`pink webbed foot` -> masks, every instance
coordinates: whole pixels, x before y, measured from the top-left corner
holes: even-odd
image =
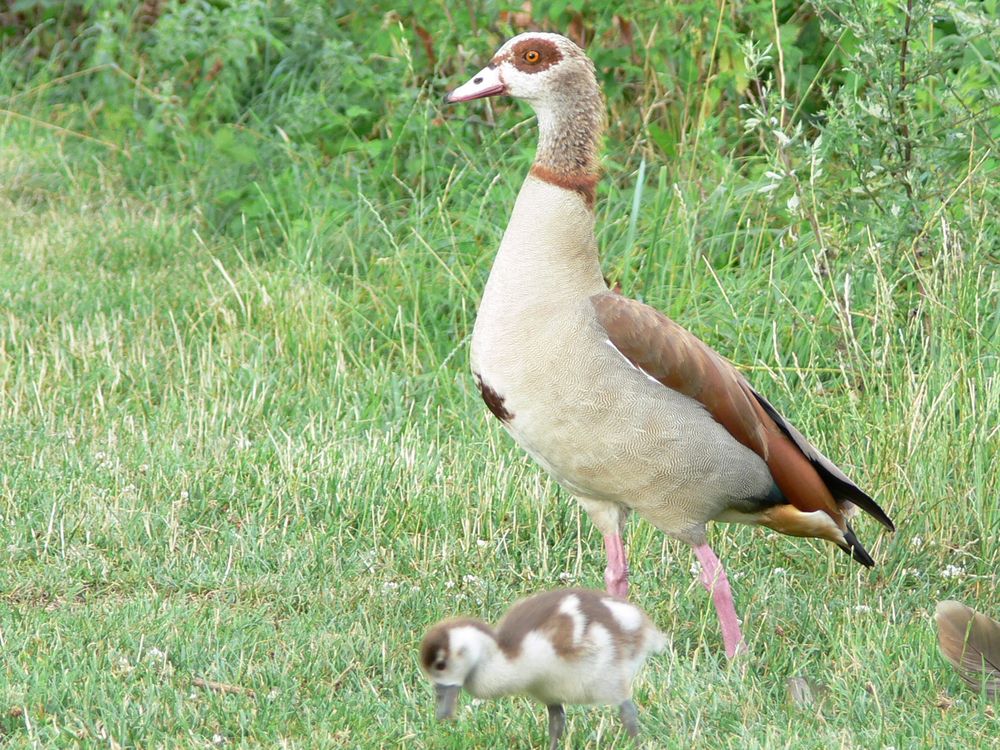
[[[711,595],[720,621],[726,654],[730,659],[739,653],[744,653],[748,650],[742,636],[729,583],[723,566],[707,543],[693,546],[695,554],[702,568],[701,581]]]

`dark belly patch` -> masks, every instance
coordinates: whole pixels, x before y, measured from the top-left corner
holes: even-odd
[[[747,498],[742,498],[732,501],[730,505],[731,509],[744,513],[755,514],[765,511],[776,506],[789,504],[789,502],[782,493],[777,484],[772,482],[770,489],[766,495]]]
[[[505,399],[495,390],[486,383],[483,380],[479,373],[475,372],[473,374],[483,400],[488,408],[497,418],[506,423],[513,419],[514,414],[505,407]]]

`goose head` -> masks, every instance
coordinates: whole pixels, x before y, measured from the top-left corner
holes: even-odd
[[[581,48],[564,36],[552,33],[531,32],[519,35],[507,41],[496,53],[489,64],[467,82],[448,94],[446,101],[450,103],[462,102],[497,95],[505,95],[526,100],[537,110],[558,107],[574,97],[595,95],[598,90],[593,64]]]
[[[597,155],[605,118],[604,107],[593,63],[581,48],[564,36],[551,33],[532,32],[519,35],[509,40],[499,49],[486,67],[446,96],[447,103],[464,102],[492,96],[505,95],[524,100],[534,109],[538,121],[539,143],[535,159],[536,175],[559,184],[585,186],[592,204],[592,192],[598,170]]]

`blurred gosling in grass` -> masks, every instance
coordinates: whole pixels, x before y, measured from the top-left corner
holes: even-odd
[[[548,708],[549,750],[557,749],[565,724],[564,704],[618,705],[625,730],[634,738],[639,730],[636,708],[631,699],[632,682],[650,652],[660,652],[667,641],[641,608],[623,599],[597,590],[562,589],[541,593],[519,601],[506,614],[495,629],[480,620],[467,618],[445,620],[435,625],[425,634],[420,651],[421,669],[435,685],[438,720],[453,718],[460,689],[464,688],[478,699],[523,693],[544,703]]]

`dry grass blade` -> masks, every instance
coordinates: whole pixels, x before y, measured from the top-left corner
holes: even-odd
[[[210,690],[224,694],[234,694],[247,695],[251,697],[255,696],[254,690],[242,686],[230,684],[199,678],[194,678],[192,682],[195,686]]]
[[[1000,697],[1000,623],[956,601],[946,600],[937,605],[935,616],[938,626],[939,643],[942,653],[956,669],[964,681],[976,690],[984,689],[990,698]]]

